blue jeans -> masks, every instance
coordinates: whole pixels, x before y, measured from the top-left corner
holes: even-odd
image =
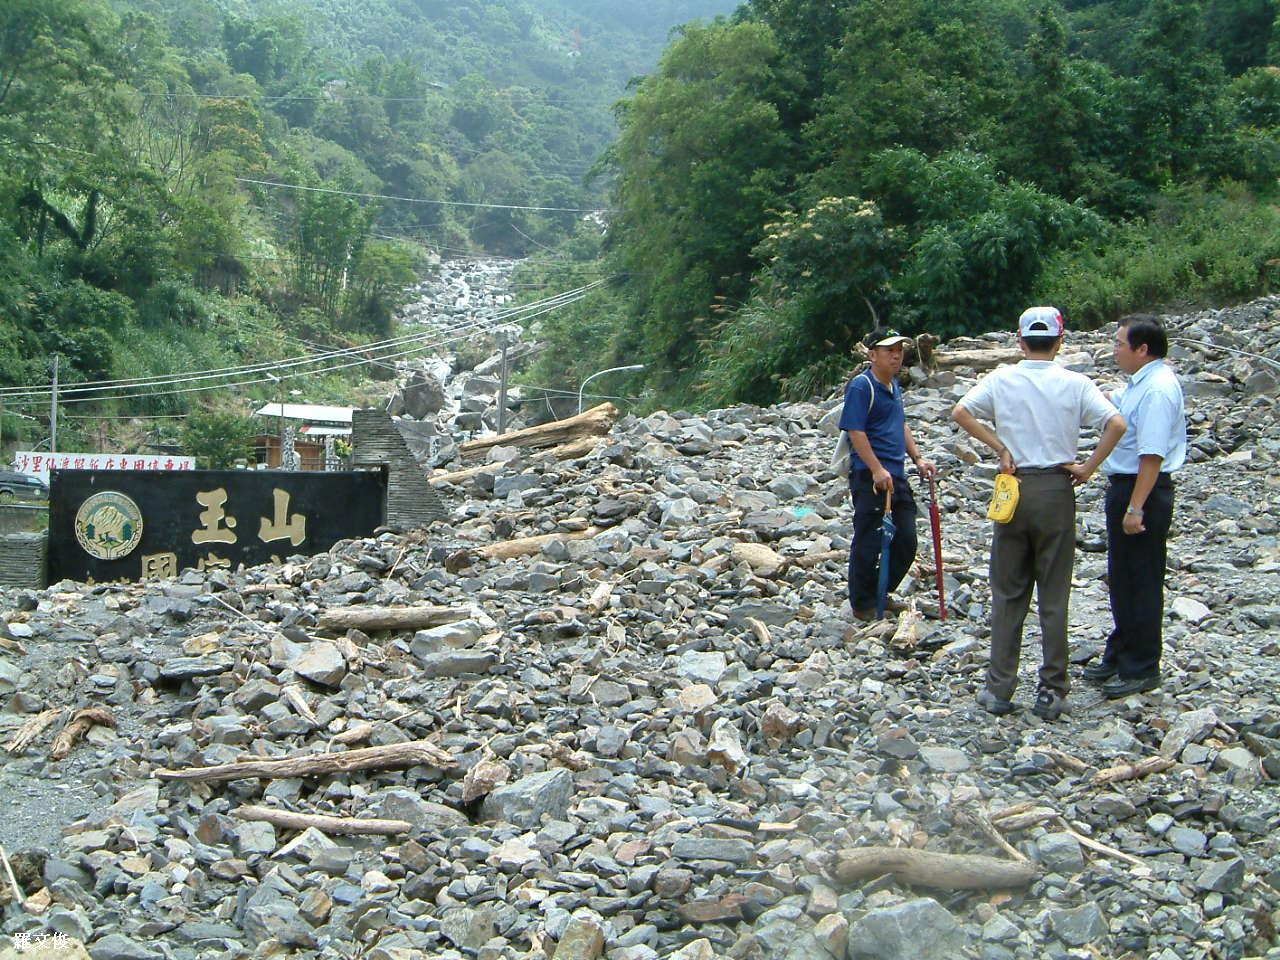
[[[848,589],[851,608],[856,611],[874,609],[876,605],[885,498],[883,493],[874,491],[870,471],[860,470],[850,473],[850,490],[854,513],[854,536],[851,544],[848,568]],[[911,489],[905,478],[895,477],[891,508],[896,529],[890,549],[888,589],[891,593],[903,580],[915,559],[917,548],[916,520],[917,506]]]

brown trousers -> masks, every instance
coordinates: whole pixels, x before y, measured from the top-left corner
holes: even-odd
[[[1040,685],[1064,697],[1068,691],[1068,615],[1075,546],[1075,498],[1070,476],[1060,471],[1019,472],[1020,494],[1015,516],[1008,524],[995,524],[990,561],[990,583],[992,595],[991,652],[987,678],[988,690],[1001,699],[1011,699],[1016,686],[1024,622],[1029,608],[1033,584],[1036,590],[1042,641],[1043,661],[1039,676]]]

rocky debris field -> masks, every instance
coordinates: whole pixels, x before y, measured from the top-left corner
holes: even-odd
[[[401,427],[416,456],[428,467],[447,463],[457,456],[457,442],[483,431],[497,430],[502,357],[495,340],[500,331],[509,338],[508,363],[512,375],[537,348],[524,340],[525,330],[514,321],[531,308],[515,308],[508,288],[515,261],[483,260],[451,260],[440,262],[435,276],[421,282],[414,291],[415,299],[396,318],[403,325],[429,325],[440,331],[443,342],[439,351],[402,360],[396,363],[396,383],[388,402],[388,411],[400,420]],[[569,415],[575,411],[576,397],[509,383],[506,401],[508,430]]]
[[[1190,407],[1192,461],[1179,479],[1163,687],[1116,703],[1078,682],[1062,720],[1045,724],[1025,710],[997,720],[973,704],[987,656],[986,520],[993,462],[947,422],[947,410],[1010,338],[1006,333],[940,348],[933,373],[913,369],[907,401],[913,429],[941,469],[947,621],[938,620],[927,520],[921,515],[921,562],[901,593],[909,608],[895,621],[852,623],[843,593],[850,507],[829,465],[839,401],[622,418],[589,454],[563,461],[496,446],[486,467],[449,486],[452,522],[345,543],[318,557],[137,585],[60,585],[6,596],[0,670],[0,841],[14,874],[0,873],[0,957],[29,956],[58,937],[57,955],[119,960],[278,956],[371,958],[783,958],[787,960],[1280,957],[1280,795],[1280,631],[1280,434],[1275,366],[1224,348],[1280,355],[1280,299],[1170,319]],[[1094,655],[1108,625],[1100,479],[1081,491],[1072,635],[1077,663]],[[1069,334],[1063,361],[1113,383],[1110,330]],[[1030,702],[1039,653],[1031,617],[1018,700]]]

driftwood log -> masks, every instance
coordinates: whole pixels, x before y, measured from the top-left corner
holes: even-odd
[[[551,461],[572,460],[588,455],[602,442],[600,436],[591,436],[542,450],[530,458],[531,462],[542,463]],[[502,471],[503,464],[486,463],[453,471],[434,474],[427,479],[434,487],[449,484],[457,485],[485,472]]]
[[[1057,748],[1050,746],[1037,746],[1032,748],[1033,752],[1043,755],[1068,772],[1080,774],[1092,769],[1089,764]]]
[[[489,470],[496,469],[494,464],[487,463],[455,471],[431,475],[427,481],[434,486],[449,484],[459,484]]]
[[[56,736],[50,750],[50,758],[55,761],[63,760],[94,725],[115,727],[115,720],[111,710],[104,707],[89,707],[77,712],[70,723]]]
[[[510,559],[518,557],[529,556],[539,553],[544,545],[553,540],[573,540],[590,538],[599,533],[601,529],[593,526],[581,531],[566,531],[500,542],[487,545],[471,551],[474,556],[495,559]]]
[[[1026,802],[991,815],[990,822],[995,830],[1006,833],[1019,831],[1046,823],[1054,825],[1077,840],[1081,845],[1098,853],[1118,859],[1135,866],[1143,865],[1140,859],[1078,832],[1053,808],[1037,806],[1030,802]]]
[[[931,370],[953,370],[959,368],[971,368],[980,373],[989,371],[1002,364],[1012,364],[1020,361],[1023,357],[1011,335],[1010,346],[969,349],[941,349],[933,353]],[[1088,364],[1092,362],[1091,356],[1085,353],[1079,352],[1060,356],[1057,361],[1067,365],[1078,364]]]
[[[400,769],[421,765],[445,768],[454,766],[454,759],[450,753],[425,741],[412,741],[340,752],[276,759],[253,759],[205,767],[196,767],[177,770],[157,769],[153,775],[163,780],[206,781],[225,781],[249,778],[282,779],[369,770]]]
[[[1176,765],[1176,761],[1172,758],[1152,757],[1133,763],[1126,763],[1100,770],[1091,778],[1091,783],[1096,786],[1137,779],[1156,773],[1165,771]]]
[[[63,712],[63,708],[56,707],[45,710],[28,719],[14,735],[5,748],[11,754],[17,755],[23,753],[29,745],[33,742],[51,725],[55,722]]]
[[[790,558],[792,563],[802,568],[808,569],[829,562],[843,562],[848,560],[849,550],[831,550],[812,554],[803,555],[799,557]]]
[[[242,820],[266,822],[284,829],[297,830],[316,829],[323,833],[333,835],[373,835],[392,836],[412,832],[412,823],[399,820],[350,818],[298,813],[254,805],[246,805],[233,810],[230,815]]]
[[[541,463],[554,460],[561,461],[578,459],[593,452],[602,441],[599,435],[586,437],[540,451],[531,458],[532,462]]]
[[[842,883],[854,883],[887,874],[911,885],[953,890],[1003,889],[1028,886],[1037,875],[1036,867],[1029,862],[1004,860],[982,855],[939,853],[908,848],[866,847],[839,851],[835,875]]]
[[[1028,829],[1048,821],[1056,821],[1060,815],[1054,808],[1029,806],[997,817],[993,815],[992,822],[1001,832],[1013,832]]]
[[[463,459],[476,457],[495,446],[508,446],[538,448],[556,446],[588,436],[599,436],[607,433],[617,418],[619,411],[612,403],[606,402],[572,417],[491,437],[478,438],[463,443],[458,450]]]
[[[11,889],[13,902],[19,904],[23,904],[26,898],[16,879],[9,860],[2,845],[0,847],[0,861]]]
[[[339,632],[355,629],[365,632],[385,630],[406,631],[421,629],[442,625],[464,619],[472,614],[467,608],[431,606],[391,607],[357,605],[327,610],[319,616],[318,629]]]

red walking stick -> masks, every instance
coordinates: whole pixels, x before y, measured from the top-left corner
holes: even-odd
[[[934,551],[936,584],[938,595],[941,621],[945,622],[947,614],[944,596],[942,547],[940,523],[940,511],[938,503],[935,478],[930,478],[929,482],[930,496],[930,517]]]

